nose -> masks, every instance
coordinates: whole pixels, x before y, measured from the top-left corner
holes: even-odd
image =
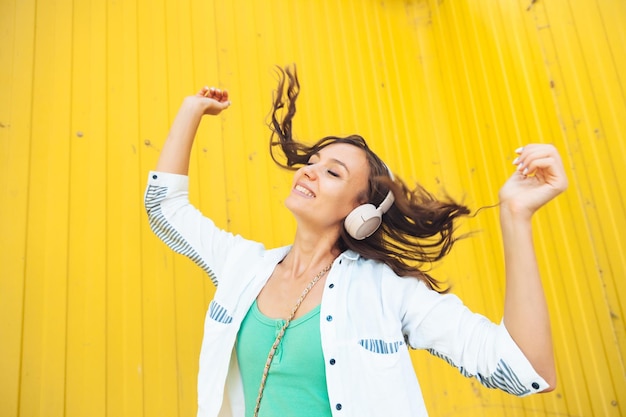
[[[302,167],[302,171],[305,176],[311,180],[317,178],[317,172],[314,164],[310,164],[312,165],[306,165]]]

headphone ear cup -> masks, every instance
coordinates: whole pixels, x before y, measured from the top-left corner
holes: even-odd
[[[355,239],[362,240],[374,233],[378,228],[382,222],[382,213],[372,204],[365,204],[355,208],[346,218],[344,221],[344,225],[348,233]]]

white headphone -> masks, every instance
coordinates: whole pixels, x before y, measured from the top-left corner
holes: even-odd
[[[382,215],[388,211],[394,202],[395,198],[391,190],[389,190],[388,194],[377,208],[372,204],[364,204],[357,207],[344,219],[344,226],[349,235],[358,240],[362,240],[373,234],[380,226],[382,222]],[[389,175],[393,179],[392,172],[388,169]]]

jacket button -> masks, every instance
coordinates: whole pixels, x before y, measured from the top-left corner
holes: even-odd
[[[540,387],[540,385],[536,382],[534,382],[531,384],[532,388],[537,389],[541,388]]]
[[[330,359],[329,363],[331,364],[329,365],[334,365],[336,362],[334,358],[332,359]]]
[[[155,181],[158,177],[155,173],[152,177]]]
[[[336,408],[337,410],[341,410],[342,408],[342,406],[339,402],[337,405],[336,403]]]
[[[332,315],[328,315],[326,318],[327,321],[329,322],[333,320],[333,319]]]
[[[330,289],[334,288],[335,285],[332,283],[329,285],[329,288],[332,288]]]

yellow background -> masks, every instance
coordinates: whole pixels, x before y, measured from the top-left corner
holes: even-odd
[[[197,364],[204,313],[213,289],[198,267],[167,249],[150,231],[141,201],[148,170],[153,167],[181,98],[206,84],[230,89],[233,106],[220,117],[204,121],[192,155],[191,200],[223,227],[274,247],[288,243],[295,227],[283,205],[291,176],[275,167],[268,156],[267,118],[276,81],[274,65],[297,63],[303,87],[294,129],[301,140],[310,141],[325,135],[362,134],[397,174],[409,182],[418,181],[438,195],[448,193],[475,208],[496,203],[498,189],[512,171],[513,150],[526,142],[554,143],[562,153],[571,188],[536,217],[536,244],[552,316],[559,384],[553,393],[520,399],[484,388],[423,351],[412,354],[431,416],[626,416],[626,265],[624,235],[626,228],[626,3],[622,0],[367,0],[233,1],[221,0],[0,0],[0,417],[194,416]],[[452,281],[455,290],[471,308],[498,322],[502,313],[503,269],[496,210],[491,209],[465,222],[461,230],[479,232],[459,244],[444,264],[435,266],[434,276]]]

